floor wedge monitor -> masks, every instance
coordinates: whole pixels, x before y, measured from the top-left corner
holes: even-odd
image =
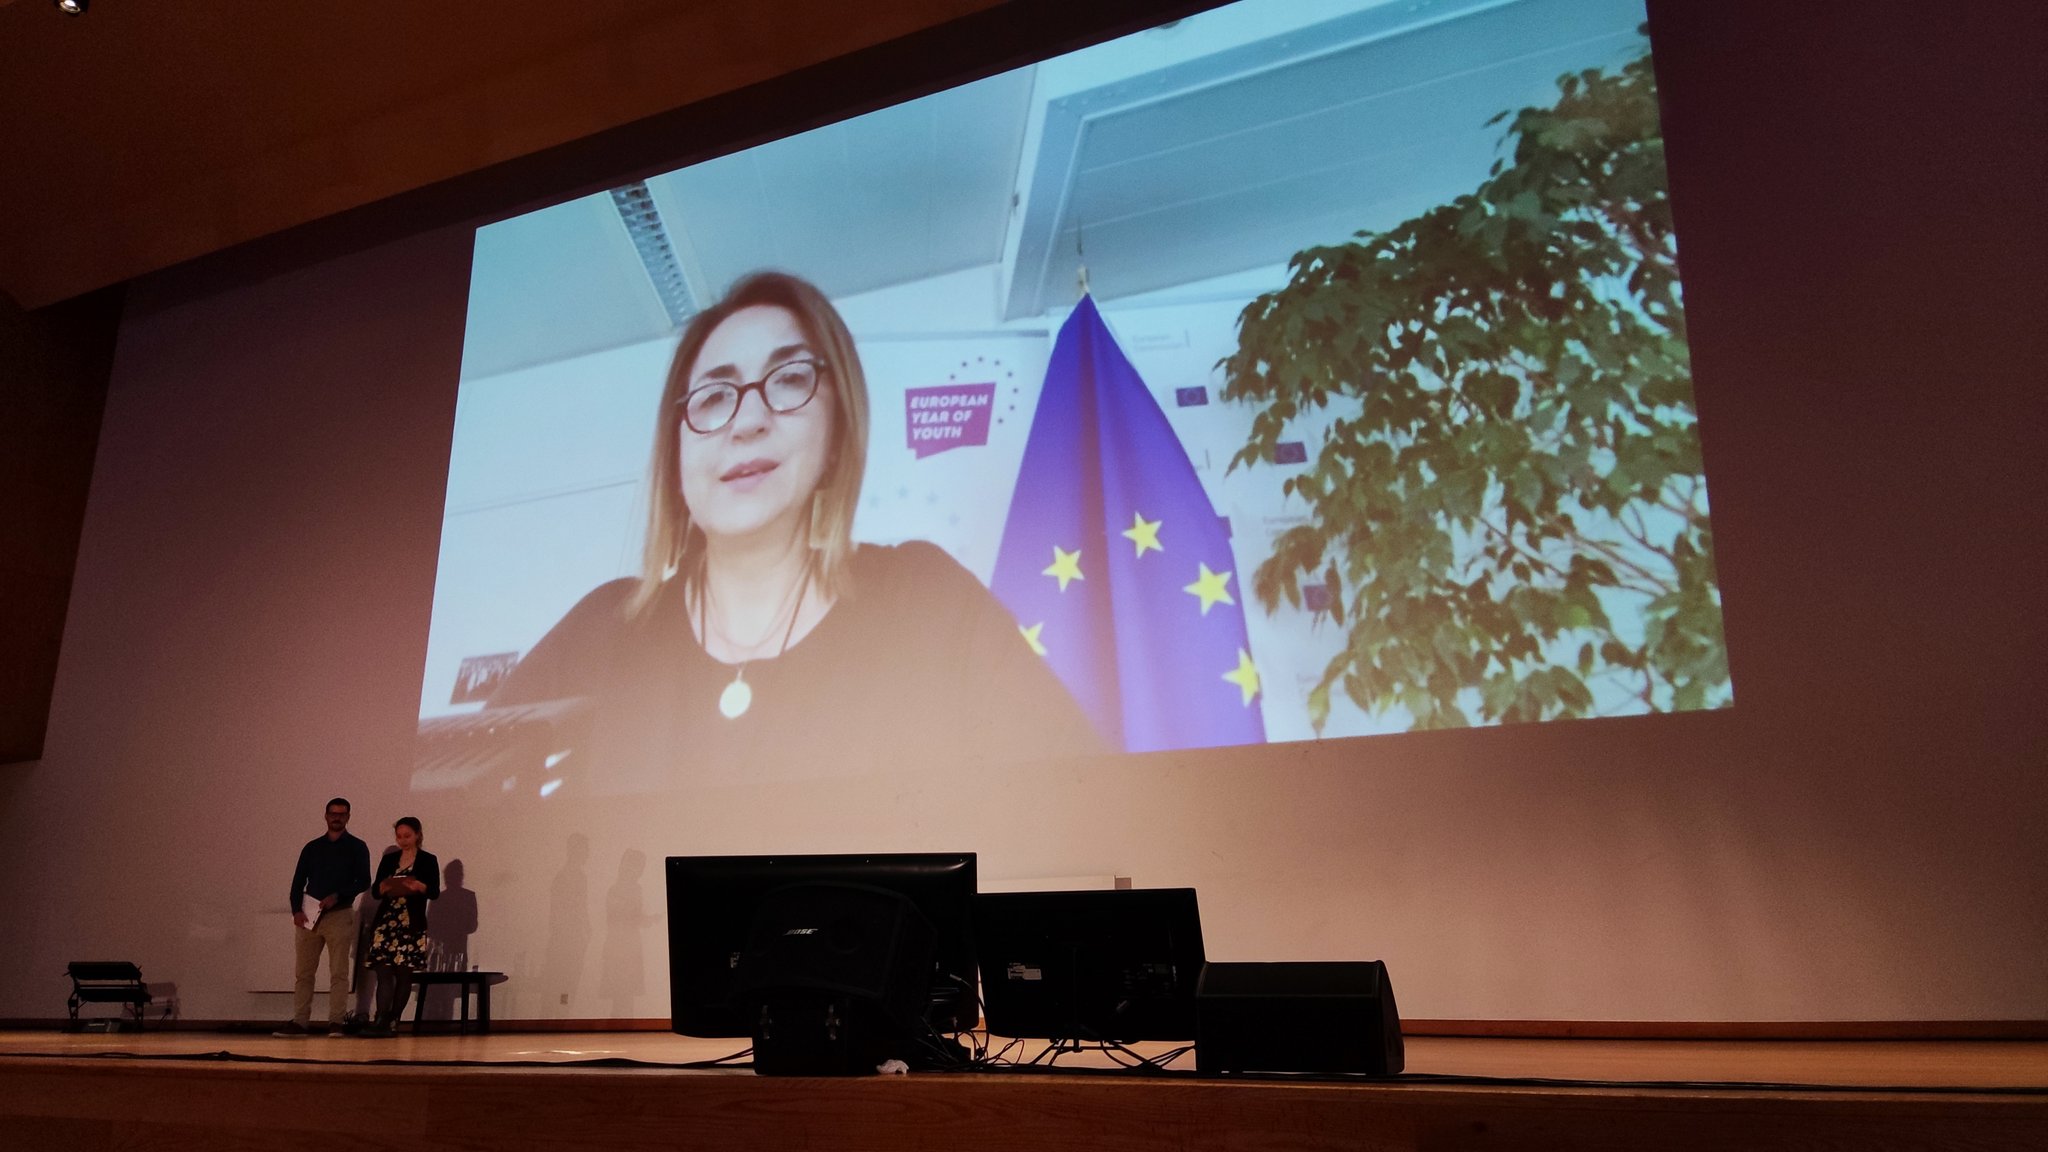
[[[1383,961],[1209,964],[1204,968],[1197,992],[1197,1067],[1204,1073],[1261,1072],[1358,1073],[1387,1076],[1402,1071],[1404,1060],[1400,1021]]]

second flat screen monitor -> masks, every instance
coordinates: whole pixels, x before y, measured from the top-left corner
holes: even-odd
[[[984,894],[977,898],[975,921],[988,1029],[996,1035],[1074,1041],[1193,1040],[1195,1033],[1195,990],[1205,958],[1194,888]]]

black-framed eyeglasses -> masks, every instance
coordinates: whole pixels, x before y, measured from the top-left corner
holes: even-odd
[[[813,399],[828,368],[824,362],[812,359],[797,359],[775,366],[760,380],[742,384],[720,381],[700,385],[687,392],[679,402],[684,423],[698,435],[719,432],[733,421],[748,391],[759,391],[769,411],[784,415],[799,411]]]

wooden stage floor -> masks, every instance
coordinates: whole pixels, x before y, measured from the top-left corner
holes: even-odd
[[[1150,1149],[1773,1148],[2048,1149],[2048,1041],[1769,1041],[1409,1038],[1405,1079],[1347,1082],[1119,1074],[1107,1057],[1083,1053],[1061,1057],[1075,1072],[931,1074],[842,1080],[760,1078],[745,1070],[675,1068],[731,1054],[745,1042],[690,1039],[659,1032],[500,1032],[485,1036],[281,1039],[253,1033],[78,1034],[0,1031],[0,1148],[325,1148],[768,1149]]]

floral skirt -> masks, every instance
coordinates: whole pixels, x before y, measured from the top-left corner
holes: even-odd
[[[382,904],[375,920],[365,963],[372,967],[388,967],[419,972],[426,967],[426,957],[423,941],[423,928],[413,909],[413,898],[400,896],[387,900]]]

